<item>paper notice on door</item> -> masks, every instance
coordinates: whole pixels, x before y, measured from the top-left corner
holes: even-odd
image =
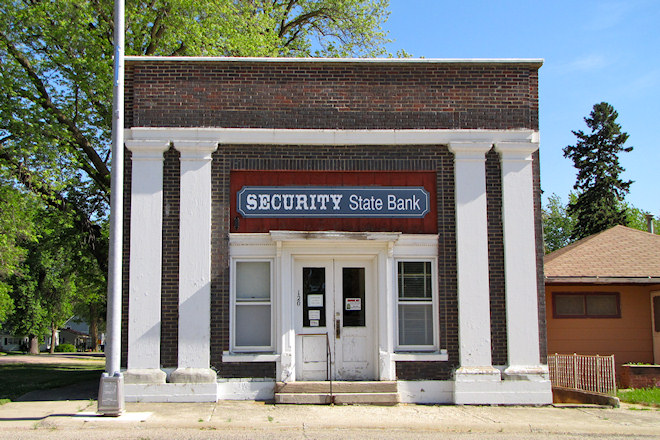
[[[307,302],[308,307],[323,307],[323,295],[321,294],[309,294],[307,297]]]
[[[345,310],[348,311],[360,311],[362,308],[362,299],[360,298],[345,298]]]
[[[320,310],[308,310],[309,320],[320,320]]]
[[[309,325],[311,327],[319,327],[319,320],[310,320]]]

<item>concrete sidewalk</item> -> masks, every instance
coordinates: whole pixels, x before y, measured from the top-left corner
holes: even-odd
[[[497,407],[400,405],[395,407],[276,405],[250,401],[228,401],[201,404],[163,403],[127,403],[126,414],[116,418],[95,416],[96,400],[80,400],[10,402],[0,407],[0,439],[12,439],[55,438],[59,440],[74,439],[150,439],[262,438],[311,439],[340,438],[355,439],[370,438],[389,439],[412,438],[500,438],[504,439],[531,438],[580,438],[591,437],[615,439],[623,438],[660,439],[660,410],[654,408],[642,410],[626,405],[616,409],[603,407]]]

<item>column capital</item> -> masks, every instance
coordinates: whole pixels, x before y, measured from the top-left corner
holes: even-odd
[[[495,147],[496,151],[501,154],[502,160],[531,160],[531,156],[539,147],[539,142],[496,142]]]
[[[460,160],[485,160],[485,155],[492,147],[493,143],[485,141],[468,141],[452,142],[454,141],[448,143],[448,147],[451,152],[454,153],[455,157]]]
[[[173,143],[174,147],[181,153],[181,160],[210,160],[213,152],[217,150],[218,142],[214,141],[205,141],[183,140],[174,140]]]
[[[124,142],[126,146],[132,153],[132,160],[163,160],[163,153],[168,149],[170,145],[169,141],[161,140],[128,140]]]

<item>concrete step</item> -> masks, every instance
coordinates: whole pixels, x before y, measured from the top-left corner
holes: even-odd
[[[347,393],[398,393],[397,381],[332,381],[332,394]],[[330,393],[330,382],[326,381],[302,381],[298,382],[276,382],[275,393]]]
[[[275,393],[275,404],[331,404],[334,396],[334,403],[340,405],[358,404],[377,405],[395,405],[399,403],[399,398],[398,393],[342,393],[334,394],[331,398],[330,394],[322,393]]]

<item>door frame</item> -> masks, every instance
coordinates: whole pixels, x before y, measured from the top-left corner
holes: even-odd
[[[352,327],[344,328],[343,315],[343,290],[341,285],[342,269],[348,267],[365,267],[365,327],[366,345],[371,351],[367,357],[368,366],[367,377],[358,380],[375,380],[379,377],[378,366],[378,313],[379,301],[377,293],[378,289],[377,255],[303,255],[293,254],[293,265],[294,329],[296,336],[295,370],[298,380],[327,380],[327,376],[322,378],[318,376],[324,365],[332,380],[348,380],[351,374],[342,376],[341,371],[344,364],[342,350],[346,335],[350,334]],[[325,267],[326,287],[324,300],[325,326],[319,327],[303,327],[304,296],[302,292],[302,271],[303,267]],[[329,343],[330,357],[330,366],[320,361],[318,372],[312,379],[303,378],[303,351],[306,344],[325,345],[325,341]],[[340,338],[336,337],[337,328],[336,323],[340,324]],[[321,347],[314,347],[318,352],[322,351]],[[328,340],[321,335],[326,333]]]
[[[377,354],[376,370],[375,375],[377,381],[396,380],[396,361],[448,361],[447,351],[441,347],[437,352],[421,353],[395,352],[397,322],[396,305],[396,259],[436,259],[438,255],[438,234],[420,234],[410,235],[393,232],[293,231],[271,231],[267,233],[229,233],[229,252],[230,260],[249,258],[270,259],[273,263],[273,351],[260,353],[240,353],[229,351],[223,351],[223,362],[274,362],[276,381],[291,382],[299,380],[296,376],[296,338],[295,333],[294,258],[326,258],[330,255],[349,258],[372,258],[374,262],[374,280],[377,303],[373,344]]]

